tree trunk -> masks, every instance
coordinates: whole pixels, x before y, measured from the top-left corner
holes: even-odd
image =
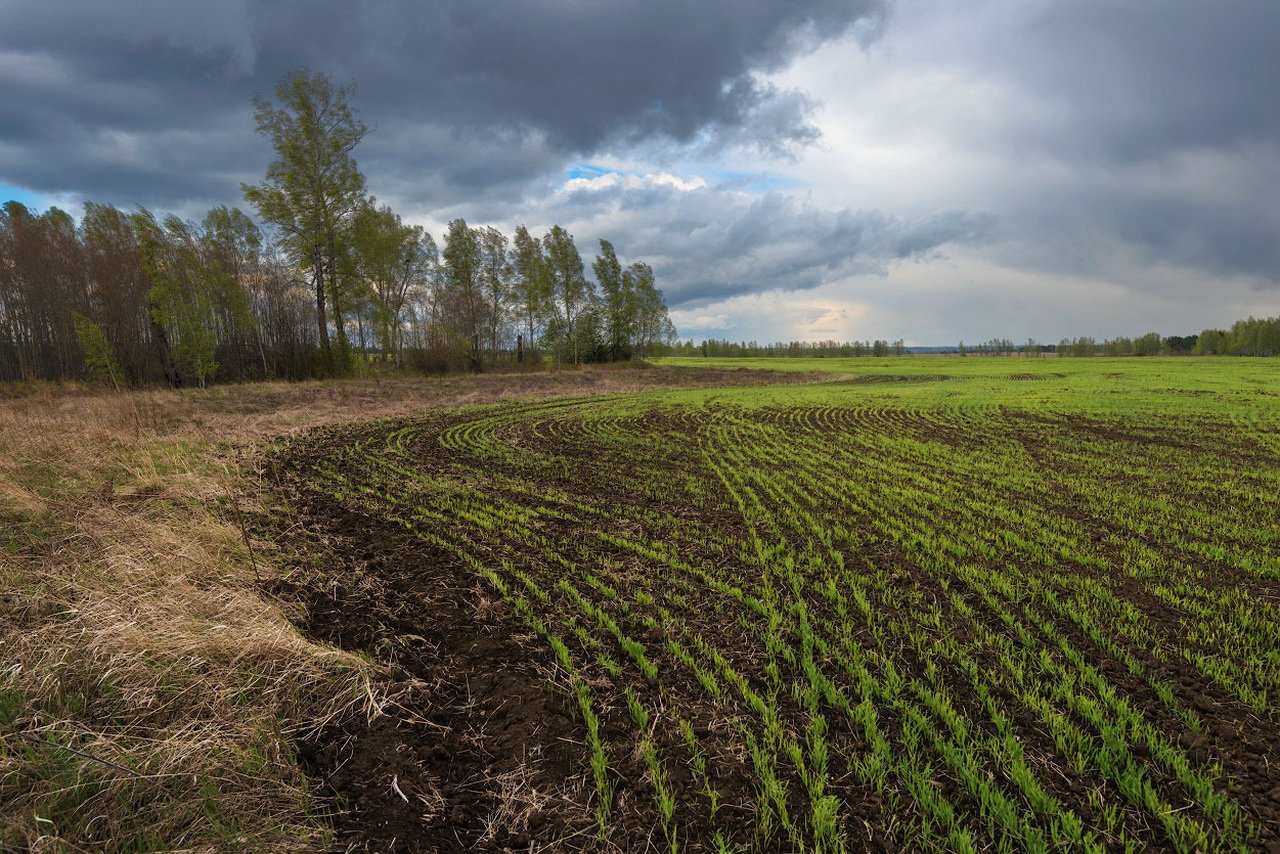
[[[258,319],[255,329],[255,335],[262,366],[264,380],[270,378],[271,375],[268,369],[268,364],[263,341],[263,335],[260,324],[262,320]]]
[[[328,277],[331,288],[335,329],[337,334],[340,363],[339,368],[344,374],[349,368],[350,349],[343,318],[337,279],[336,260],[336,247],[334,239],[331,235],[328,240],[328,252],[327,263]]]
[[[182,387],[182,378],[173,361],[167,335],[162,325],[154,319],[155,308],[152,304],[149,308],[152,314],[151,327],[153,337],[155,341],[164,374],[170,387],[176,389]]]
[[[313,266],[314,265],[313,281],[316,291],[316,313],[321,354],[321,366],[323,375],[331,375],[333,371],[333,356],[329,336],[325,296],[325,280],[321,248],[317,244],[314,248]]]

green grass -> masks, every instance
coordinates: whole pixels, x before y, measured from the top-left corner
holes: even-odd
[[[884,359],[662,360],[667,364],[828,371],[832,379],[816,383],[632,394],[545,403],[474,407],[355,426],[301,439],[283,452],[307,463],[306,487],[359,513],[387,518],[485,578],[546,643],[546,657],[566,673],[592,759],[601,833],[641,816],[670,847],[856,851],[887,835],[914,850],[1237,850],[1275,839],[1269,796],[1280,776],[1253,771],[1255,752],[1276,753],[1280,708],[1280,359],[993,359],[916,356]],[[649,787],[649,798],[615,799],[619,781]]]

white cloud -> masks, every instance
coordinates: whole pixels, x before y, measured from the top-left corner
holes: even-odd
[[[641,190],[653,187],[670,187],[683,192],[707,187],[707,183],[699,177],[684,178],[665,172],[638,175],[612,171],[597,176],[572,178],[565,182],[561,193],[592,192],[614,190]]]
[[[736,325],[728,312],[712,314],[676,310],[671,312],[671,319],[678,329],[687,334],[693,334],[701,332],[721,332],[732,330]]]

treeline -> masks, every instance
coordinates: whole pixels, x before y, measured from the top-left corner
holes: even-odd
[[[1197,355],[1280,356],[1280,317],[1265,319],[1251,318],[1235,322],[1229,330],[1206,329],[1198,335],[1165,336],[1152,332],[1134,337],[1120,336],[1100,341],[1092,337],[1065,338],[1056,344],[1045,344],[1032,339],[1019,343],[1007,338],[993,338],[970,346],[961,341],[957,346],[908,348],[902,339],[892,342],[883,340],[840,342],[832,340],[813,342],[797,341],[766,344],[709,339],[696,343],[692,340],[680,341],[662,349],[665,354],[684,356],[766,358],[802,357],[807,358],[905,355],[912,352],[953,353],[962,356],[1162,356]]]
[[[817,342],[798,341],[761,344],[755,341],[745,342],[734,342],[726,340],[708,339],[696,344],[691,340],[682,341],[665,348],[664,352],[671,355],[686,356],[759,358],[787,357],[806,358],[904,355],[907,351],[905,342],[900,339],[891,343],[885,340],[840,342],[830,340]]]
[[[1041,344],[1032,339],[1023,344],[1016,344],[1010,339],[995,338],[969,348],[961,341],[957,349],[960,355],[1036,355],[1053,354],[1067,356],[1170,356],[1195,355],[1280,356],[1280,318],[1260,319],[1250,318],[1235,322],[1229,330],[1206,329],[1197,335],[1165,336],[1152,332],[1134,337],[1121,336],[1101,340],[1088,336],[1062,339],[1058,344]]]
[[[369,196],[351,152],[366,130],[347,105],[350,89],[335,89],[324,76],[300,72],[288,75],[277,90],[278,104],[256,100],[258,130],[272,139],[277,155],[261,185],[241,187],[267,229],[238,208],[216,207],[199,222],[88,203],[79,224],[57,207],[41,213],[9,201],[0,214],[0,380],[91,379],[119,387],[165,382],[174,387],[223,380],[341,376],[374,361],[435,371],[490,368],[504,364],[576,363],[640,358],[675,337],[665,302],[647,263],[621,264],[611,242],[602,240],[589,279],[572,235],[557,225],[538,238],[521,225],[511,237],[492,227],[472,227],[463,218],[449,222],[441,247],[422,227],[405,224],[393,210]]]
[[[1133,338],[1120,337],[1098,341],[1091,337],[1064,339],[1054,348],[1058,354],[1078,356],[1134,356],[1187,355],[1280,356],[1280,318],[1257,319],[1252,317],[1234,322],[1229,330],[1207,329],[1196,335],[1163,337],[1153,332]]]
[[[1207,329],[1201,332],[1195,346],[1196,354],[1205,355],[1275,356],[1280,354],[1280,317],[1257,319],[1251,317],[1245,320],[1236,321],[1229,330]]]
[[[89,379],[120,387],[164,383],[176,386],[270,378],[296,379],[351,371],[358,360],[375,360],[432,370],[481,369],[507,363],[539,363],[546,355],[569,363],[641,357],[674,334],[648,264],[621,265],[607,240],[594,263],[595,281],[588,280],[572,236],[557,226],[540,239],[521,226],[511,240],[495,228],[474,228],[461,219],[450,222],[441,253],[430,234],[371,203],[357,211],[333,280],[326,283],[327,330],[334,338],[331,366],[322,363],[313,290],[287,250],[238,208],[215,207],[200,223],[88,203],[79,224],[57,207],[39,214],[14,201],[0,209],[0,379]]]
[[[539,361],[544,349],[559,362],[615,360],[642,356],[651,345],[675,336],[651,268],[641,262],[622,268],[611,243],[603,240],[593,268],[597,281],[589,281],[572,235],[557,225],[539,240],[521,225],[510,239],[495,228],[473,228],[460,218],[449,223],[439,255],[434,240],[420,228],[403,225],[398,215],[367,196],[365,179],[351,153],[367,131],[348,103],[354,87],[335,88],[324,74],[288,73],[276,89],[276,101],[254,99],[257,132],[270,139],[277,155],[260,184],[241,186],[245,197],[280,236],[280,248],[304,277],[315,300],[318,373],[341,374],[351,370],[352,355],[376,351],[383,359],[408,360],[431,371],[460,367],[478,370],[509,358],[517,362]]]
[[[1135,338],[1121,337],[1099,341],[1091,337],[1064,338],[1057,344],[1042,344],[1031,338],[1020,344],[1006,338],[995,338],[967,348],[963,340],[956,349],[961,356],[1026,356],[1055,355],[1090,356],[1098,355],[1123,356],[1187,355],[1193,351],[1197,336],[1175,336],[1163,337],[1153,332]]]
[[[167,381],[199,383],[217,371],[231,379],[274,376],[295,378],[310,375],[315,339],[307,298],[291,269],[268,247],[252,222],[239,211],[216,207],[199,226],[172,217],[159,221],[147,210],[129,214],[107,205],[88,203],[78,227],[70,215],[54,207],[40,215],[11,200],[0,214],[0,379],[96,379],[119,387]]]

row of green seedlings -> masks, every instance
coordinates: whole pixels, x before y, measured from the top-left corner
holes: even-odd
[[[1020,581],[1022,585],[1043,600],[1063,621],[1074,621],[1083,626],[1087,635],[1093,635],[1093,640],[1102,640],[1097,631],[1089,632],[1089,626],[1076,619],[1075,613],[1064,606],[1033,577],[1025,577]],[[1225,810],[1221,813],[1215,808],[1218,798],[1207,790],[1207,782],[1202,778],[1197,778],[1188,786],[1202,795],[1202,802],[1208,813],[1224,822],[1226,826],[1239,830],[1239,822],[1234,810]],[[1185,766],[1187,759],[1168,745],[1161,745],[1153,751],[1166,767],[1178,767],[1175,776],[1182,782],[1187,782],[1188,770]],[[1197,723],[1195,716],[1174,702],[1169,685],[1151,682],[1161,700],[1181,715],[1188,724],[1196,727]],[[1139,663],[1130,657],[1125,665],[1137,676],[1140,669]],[[1052,639],[1057,627],[1042,621],[1042,628]],[[1075,653],[1075,667],[1080,668],[1085,666],[1082,658]],[[1149,793],[1143,793],[1141,798],[1149,800]],[[1056,638],[1060,645],[1065,642],[1060,638]],[[1099,643],[1100,647],[1106,648],[1106,643]],[[984,575],[989,575],[989,570],[984,570]],[[1087,675],[1097,675],[1086,670]],[[1143,726],[1150,727],[1144,720]],[[993,576],[994,581],[1001,576]],[[1012,592],[1006,587],[1006,593]]]
[[[736,447],[743,447],[745,443],[740,439],[738,441],[734,443]]]
[[[953,493],[946,496],[949,514],[958,517],[951,526],[954,557],[961,559],[981,559],[991,562],[1016,556],[1020,563],[1032,563],[1047,568],[1061,589],[1075,591],[1070,606],[1056,609],[1065,618],[1072,621],[1110,656],[1122,662],[1132,675],[1142,677],[1171,709],[1186,721],[1193,721],[1194,713],[1174,700],[1170,683],[1145,672],[1134,650],[1156,660],[1167,660],[1167,653],[1145,615],[1098,580],[1098,575],[1109,567],[1104,559],[1079,548],[1080,525],[1061,514],[1048,513],[1033,504],[1014,507],[993,506],[985,498]],[[922,538],[907,527],[893,532],[898,544],[919,550]],[[927,508],[925,516],[935,518],[943,513],[936,506]],[[1017,494],[1019,490],[1001,486],[1001,494]],[[1055,571],[1064,565],[1077,568],[1071,573]],[[1091,617],[1107,620],[1102,627]]]
[[[1238,591],[1207,590],[1204,581],[1217,585],[1217,579],[1205,578],[1211,567],[1227,567],[1227,572],[1270,579],[1280,570],[1280,558],[1274,557],[1280,536],[1274,492],[1265,502],[1255,501],[1257,474],[1216,468],[1207,475],[1184,468],[1175,476],[1169,475],[1165,456],[1141,469],[1129,460],[1124,475],[1132,489],[1100,488],[1097,472],[1107,468],[1108,460],[1097,460],[1094,445],[1055,452],[1057,463],[1045,482],[1046,504],[1061,503],[1105,521],[1105,546],[1121,569],[1179,616],[1182,630],[1165,640],[1179,656],[1256,711],[1280,719],[1280,710],[1274,700],[1280,687],[1280,611],[1264,599],[1240,596]],[[1217,485],[1212,512],[1191,502],[1157,496],[1154,483],[1178,483],[1179,495],[1200,493],[1200,483]],[[1150,624],[1141,629],[1131,624],[1118,628],[1131,643],[1141,644],[1145,636],[1149,653],[1164,658],[1164,650],[1151,640]],[[1221,542],[1241,544],[1228,550]]]
[[[765,717],[767,717],[768,713],[767,709],[762,709],[762,711]],[[819,803],[823,803],[822,799],[819,798],[815,799]],[[771,632],[771,634],[776,634],[776,632]],[[828,803],[830,802],[825,802]]]
[[[1130,666],[1132,666],[1132,662],[1130,662]]]
[[[1202,597],[1219,598],[1222,594],[1176,579],[1196,576],[1195,566],[1163,556],[1144,544],[1138,537],[1149,537],[1159,528],[1125,525],[1116,530],[1114,520],[1126,515],[1099,503],[1093,511],[1112,520],[1107,532],[1107,546],[1118,550],[1126,572],[1150,584],[1149,592],[1182,615],[1184,630],[1171,638],[1151,631],[1151,624],[1131,607],[1111,608],[1111,613],[1125,617],[1101,630],[1093,630],[1089,634],[1139,676],[1133,657],[1110,639],[1115,634],[1132,648],[1141,648],[1153,658],[1168,659],[1166,645],[1176,646],[1180,656],[1260,713],[1275,715],[1275,704],[1268,698],[1275,695],[1280,628],[1276,609],[1268,602],[1239,597],[1238,591],[1225,592],[1225,598],[1236,600],[1211,609],[1195,602]],[[1036,548],[1036,540],[1027,540],[1005,528],[992,538],[993,522],[1035,531],[1041,541],[1049,528],[1058,527],[1056,551],[1060,558],[1081,567],[1110,566],[1103,558],[1070,551],[1072,527],[1079,542],[1085,542],[1079,525],[1066,515],[1038,509],[1064,500],[1056,483],[1041,487],[1043,498],[1034,509],[990,507],[989,502],[968,497],[949,497],[959,511],[968,513],[973,528],[1047,567],[1055,564],[1051,556]],[[1168,683],[1152,685],[1167,705],[1173,705]],[[989,545],[984,551],[982,536],[973,537],[983,558],[993,558]],[[1097,597],[1110,598],[1104,586],[1094,583],[1091,590]],[[1077,509],[1092,502],[1075,498],[1066,501]],[[1173,546],[1186,545],[1176,537],[1165,539]],[[1181,717],[1191,716],[1186,707],[1174,709]],[[1080,597],[1074,604],[1088,608],[1087,597]],[[1001,494],[1018,493],[1002,483]],[[1126,511],[1131,517],[1138,511],[1135,504]]]
[[[501,508],[490,502],[466,508],[454,507],[442,513],[433,514],[432,521],[438,521],[443,517],[454,516],[472,524],[487,532],[492,532],[526,524],[529,519],[528,509],[521,507],[511,508],[514,512],[502,512]],[[642,675],[649,679],[657,679],[657,668],[645,658],[643,646],[625,635],[614,620],[601,609],[586,602],[569,582],[562,579],[558,585],[603,627],[607,629],[624,651],[634,659]],[[664,784],[666,776],[653,769],[651,773],[659,815],[663,818],[664,829],[675,848],[674,796]],[[508,566],[509,571],[519,574],[526,587],[537,592],[537,587],[527,575],[521,574]],[[588,577],[593,586],[617,596],[607,585]],[[603,664],[616,675],[620,675],[620,668],[606,657]],[[529,532],[525,530],[525,535],[516,539],[526,544],[530,541]],[[472,549],[479,544],[465,540],[463,544],[466,550]],[[608,804],[606,793],[601,792],[600,803]],[[595,762],[597,771],[601,768],[598,751]],[[655,755],[651,746],[646,752],[651,759]],[[561,556],[553,552],[550,557],[565,561]],[[720,838],[716,846],[723,847],[724,843]],[[553,646],[562,645],[558,638]]]
[[[833,809],[834,799],[818,797],[814,798],[818,804],[819,828],[815,836],[821,846],[822,840],[835,838],[837,834],[834,828],[835,809]],[[611,618],[601,616],[597,611],[596,616],[599,621],[619,642],[625,650],[629,650],[634,655],[638,644],[623,637]],[[769,800],[785,809],[785,800],[769,790],[775,788],[769,784],[770,774],[770,763],[757,761],[766,781],[763,791],[771,793],[768,796]],[[572,596],[577,596],[576,591],[562,581],[560,587]],[[655,675],[646,668],[647,661],[639,660],[641,671],[650,676]],[[815,725],[814,731],[821,732],[821,723]],[[590,611],[592,606],[584,605],[584,610]],[[663,799],[660,797],[660,812],[664,812],[661,803]],[[699,674],[700,679],[705,680],[705,674]],[[775,735],[774,741],[783,740]],[[820,818],[823,814],[827,815],[825,819]],[[755,754],[759,757],[759,750]]]
[[[914,706],[905,706],[898,710],[905,712],[901,743],[906,752],[894,755],[877,724],[875,707],[868,701],[878,694],[878,685],[867,670],[854,668],[866,699],[855,708],[826,675],[819,672],[809,659],[804,663],[812,689],[849,714],[863,729],[873,752],[866,763],[859,768],[864,783],[892,802],[897,799],[887,788],[887,774],[895,770],[905,788],[914,798],[921,814],[916,833],[918,839],[926,841],[932,838],[935,824],[946,834],[945,846],[961,850],[972,850],[974,842],[969,830],[963,826],[951,804],[937,792],[928,764],[918,750],[920,732],[935,729]],[[815,644],[821,643],[829,656],[827,646],[814,632],[806,613],[804,600],[797,597],[793,606],[800,615],[798,623],[803,647],[810,657]],[[974,776],[972,782],[982,784],[986,800],[1001,797]],[[804,580],[793,576],[792,583],[797,594],[803,587]],[[790,571],[795,561],[783,561]],[[748,488],[739,483],[736,488],[745,492]],[[961,772],[973,765],[969,764],[961,764]],[[762,559],[769,560],[771,555],[761,554]],[[934,708],[946,708],[941,702]],[[1031,844],[1035,848],[1035,839],[1028,839]],[[1024,837],[1031,833],[1024,829]]]
[[[989,541],[996,540],[1002,544],[1002,553],[1017,552],[1023,560],[1029,558],[1049,568],[1063,561],[1087,568],[1098,568],[1100,560],[1073,548],[1067,530],[1055,530],[1054,517],[1039,520],[1035,518],[1035,511],[1015,510],[989,506],[988,500],[979,502],[970,495],[947,495],[948,503],[962,510],[961,519],[975,534],[968,539],[972,547],[962,544],[955,548],[957,558],[979,557],[991,560],[997,556]],[[1150,643],[1149,624],[1130,606],[1126,608],[1113,607],[1112,612],[1127,618],[1107,627],[1109,632],[1116,632],[1132,646],[1142,647],[1156,658],[1164,658],[1162,650]],[[1123,660],[1134,675],[1139,675],[1141,667],[1129,652],[1111,640],[1107,633],[1085,626],[1092,636],[1111,654]],[[1156,684],[1153,677],[1147,677],[1157,692],[1169,703],[1170,686],[1163,682]],[[922,543],[914,533],[899,537],[901,545],[918,549]],[[1115,605],[1115,598],[1101,585],[1094,583],[1089,588]],[[1019,525],[1036,532],[1036,539],[1028,539],[1009,529]],[[933,518],[942,513],[939,507],[926,507],[926,515]],[[1052,546],[1047,550],[1039,544],[1047,535]],[[1191,713],[1185,707],[1174,710],[1185,718]],[[931,492],[936,495],[939,490],[935,483]]]
[[[598,829],[602,837],[607,834],[614,787],[608,775],[608,757],[601,731],[599,718],[593,707],[590,686],[579,674],[564,643],[533,611],[526,598],[513,594],[506,582],[490,567],[477,560],[475,555],[482,552],[484,543],[455,531],[451,537],[440,536],[433,532],[458,521],[476,523],[481,531],[497,530],[501,524],[490,514],[485,516],[469,511],[464,502],[457,501],[458,495],[436,494],[431,502],[419,502],[423,483],[432,480],[428,475],[396,466],[380,454],[370,453],[362,446],[353,446],[333,460],[327,459],[316,464],[316,486],[328,485],[331,495],[356,509],[400,524],[416,536],[456,555],[490,583],[529,625],[548,643],[569,680],[570,688],[586,728],[593,777],[596,787],[596,814]],[[411,483],[416,484],[414,489],[405,488]]]

